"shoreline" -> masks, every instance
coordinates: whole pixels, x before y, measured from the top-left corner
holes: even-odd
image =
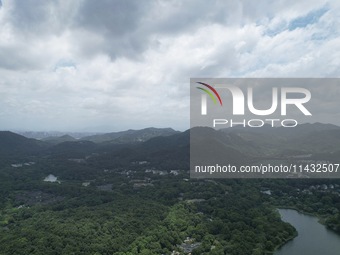
[[[340,235],[340,232],[339,232],[335,229],[327,225],[326,224],[326,218],[321,215],[314,213],[306,212],[293,206],[275,206],[276,209],[288,209],[295,210],[300,213],[303,214],[315,217],[317,218],[319,223],[326,227],[328,229],[334,232],[339,235]]]
[[[298,235],[298,233],[294,226],[293,226],[295,230],[294,234],[286,239],[280,244],[278,244],[278,245],[274,247],[273,251],[269,251],[265,253],[268,255],[272,255],[282,247],[290,241],[297,237]],[[275,206],[275,211],[279,213],[277,210],[278,209],[291,209],[295,210],[292,208],[277,206]],[[297,209],[296,211],[298,211]],[[280,217],[281,219],[281,216]]]
[[[298,236],[298,232],[296,230],[294,234],[294,235],[290,237],[285,240],[284,241],[284,242],[276,246],[272,252],[269,252],[266,254],[271,255],[272,255],[282,247],[290,241],[297,237]]]
[[[334,232],[335,234],[340,235],[337,231],[329,227],[325,224],[325,221],[326,219],[320,215],[319,214],[306,212],[293,206],[274,206],[275,210],[282,209],[294,210],[301,214],[305,214],[306,215],[315,217],[318,219],[318,223],[322,224],[324,226],[328,229]],[[294,235],[284,241],[282,244],[278,245],[275,247],[273,252],[269,252],[266,254],[273,254],[277,251],[283,246],[293,239],[298,236],[298,232],[296,230],[294,234]],[[293,227],[295,228],[294,225]]]

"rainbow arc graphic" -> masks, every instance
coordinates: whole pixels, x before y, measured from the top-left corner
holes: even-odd
[[[222,106],[223,104],[220,96],[216,90],[210,85],[202,82],[195,82],[202,85],[206,87],[207,88],[197,87],[195,88],[199,89],[203,91],[210,96],[211,99],[213,100],[214,104],[218,104],[217,103],[216,97],[218,100],[220,105]]]

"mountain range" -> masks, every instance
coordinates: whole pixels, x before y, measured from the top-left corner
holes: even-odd
[[[67,158],[78,157],[84,157],[93,154],[103,157],[113,158],[127,162],[138,160],[146,160],[159,165],[169,163],[188,166],[190,145],[196,145],[207,153],[207,157],[213,157],[214,148],[218,148],[218,153],[226,155],[229,161],[242,161],[253,158],[266,157],[285,157],[309,154],[336,157],[340,154],[340,127],[329,124],[313,123],[315,124],[302,124],[292,128],[278,127],[274,128],[267,126],[260,128],[252,128],[236,127],[218,130],[210,128],[197,127],[183,132],[176,131],[170,128],[148,128],[140,130],[133,130],[93,135],[77,139],[69,135],[63,135],[59,137],[51,137],[38,140],[29,138],[7,131],[0,131],[0,156],[17,155],[23,156],[38,155],[56,155]]]
[[[147,128],[139,130],[133,130],[131,129],[126,131],[116,132],[101,134],[94,135],[81,138],[81,140],[89,141],[97,143],[101,143],[105,142],[112,143],[116,143],[121,144],[125,143],[144,142],[154,137],[163,136],[167,136],[179,133],[179,132],[174,130],[171,128],[157,128],[149,127],[151,128]]]

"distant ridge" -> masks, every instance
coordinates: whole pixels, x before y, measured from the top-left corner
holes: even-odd
[[[166,166],[178,166],[188,164],[189,160],[190,139],[194,133],[199,138],[191,142],[196,143],[197,147],[205,150],[208,158],[215,147],[219,153],[228,155],[227,160],[231,162],[240,162],[247,159],[263,157],[289,157],[297,155],[325,155],[334,158],[340,154],[340,127],[330,124],[314,123],[312,124],[301,124],[294,128],[286,128],[282,127],[274,128],[269,127],[257,128],[249,128],[237,127],[218,130],[205,127],[194,128],[183,132],[176,131],[170,128],[148,128],[140,130],[130,130],[97,135],[76,139],[68,134],[58,137],[52,137],[42,140],[30,139],[8,131],[0,131],[0,156],[12,157],[18,155],[56,155],[67,158],[82,158],[96,154],[107,158],[108,162],[117,161],[125,163],[144,160]]]
[[[223,133],[230,138],[229,142],[230,146],[237,148],[243,152],[247,152],[247,154],[257,155],[270,154],[269,155],[287,153],[291,154],[302,153],[312,153],[320,151],[330,152],[338,150],[340,145],[340,127],[332,124],[314,123],[304,123],[293,128],[279,127],[273,128],[268,125],[260,128],[240,127],[227,128],[217,131]]]
[[[181,132],[175,130],[171,128],[157,128],[149,127],[151,128],[147,128],[139,130],[132,130],[132,129],[125,131],[115,132],[96,135],[84,137],[80,140],[84,140],[93,142],[98,143],[103,143],[105,142],[121,144],[124,143],[134,143],[143,142],[148,140],[154,137],[163,136],[167,136],[175,134]]]
[[[89,136],[101,133],[102,132],[69,132],[51,131],[13,131],[13,132],[26,137],[27,138],[31,138],[41,140],[52,137],[60,137],[66,135],[68,135],[74,137],[75,139],[79,139],[86,136]]]
[[[45,138],[41,140],[52,144],[57,144],[65,142],[69,142],[76,141],[78,140],[73,137],[69,135],[62,135],[64,136],[54,137],[55,136]]]

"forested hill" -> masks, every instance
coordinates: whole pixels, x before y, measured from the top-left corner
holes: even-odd
[[[32,155],[36,153],[41,152],[48,147],[45,143],[34,139],[30,139],[12,132],[8,131],[0,131],[0,155],[4,156],[5,155],[6,155],[10,156],[15,154],[26,155]]]
[[[98,142],[63,137],[45,141],[31,139],[9,132],[0,132],[0,246],[2,255],[53,255],[57,254],[104,255],[154,255],[165,254],[222,255],[258,255],[269,254],[296,234],[295,228],[286,223],[282,222],[275,208],[279,206],[295,208],[319,216],[326,225],[336,231],[340,231],[340,182],[336,180],[270,180],[262,179],[250,180],[232,179],[198,180],[189,178],[189,165],[190,135],[195,131],[202,137],[197,142],[204,146],[207,136],[213,137],[223,152],[229,151],[228,157],[241,161],[246,157],[253,158],[268,157],[272,155],[285,157],[293,152],[284,147],[276,149],[281,140],[287,138],[286,131],[270,130],[275,134],[263,133],[259,130],[230,129],[217,131],[207,128],[198,128],[191,130],[152,137],[145,140],[126,139]],[[296,148],[298,153],[310,153],[333,158],[340,154],[336,151],[327,154],[322,140],[335,145],[338,140],[338,129],[322,126],[309,129],[295,139],[313,139],[321,146],[319,151],[313,146],[301,146]],[[258,139],[269,134],[267,140]],[[329,152],[336,147],[329,146]]]
[[[209,152],[208,147],[218,146],[219,153],[227,155],[236,163],[247,159],[263,157],[287,157],[297,155],[311,155],[317,157],[336,157],[340,152],[339,146],[340,142],[340,127],[328,124],[314,123],[316,124],[303,124],[293,128],[285,128],[281,127],[275,128],[268,127],[260,128],[251,128],[235,127],[216,131],[210,128],[196,128],[182,132],[175,131],[169,128],[164,129],[150,128],[139,130],[132,130],[98,135],[76,139],[70,136],[52,137],[41,140],[29,139],[11,132],[0,132],[0,155],[16,155],[25,156],[37,154],[56,155],[60,157],[87,157],[93,154],[100,158],[116,158],[117,165],[125,165],[133,161],[146,160],[157,166],[168,168],[181,167],[188,167],[189,155],[190,133],[200,138],[192,141],[196,145]]]

